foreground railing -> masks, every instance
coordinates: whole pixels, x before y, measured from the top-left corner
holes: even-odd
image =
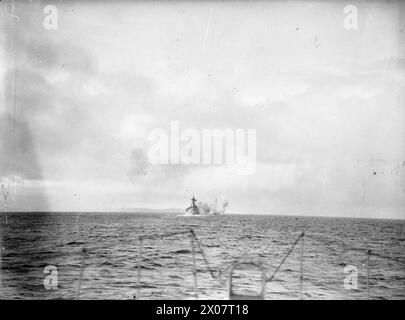
[[[140,299],[141,295],[141,280],[142,258],[143,240],[160,239],[177,235],[189,234],[191,241],[191,249],[193,265],[194,289],[194,294],[195,298],[198,298],[198,284],[196,262],[196,245],[206,265],[211,276],[214,280],[219,282],[220,285],[225,285],[225,282],[220,271],[215,272],[215,270],[211,268],[208,258],[203,249],[203,247],[196,235],[194,229],[189,229],[191,230],[155,235],[151,235],[138,237],[138,254],[137,277],[137,299]],[[301,240],[300,261],[300,299],[302,299],[303,281],[303,254],[304,232],[302,232],[282,260],[270,278],[263,277],[264,283],[272,281],[279,270],[300,240]],[[249,264],[243,261],[237,260],[230,266],[230,270],[232,270],[237,266],[243,264]],[[229,278],[230,287],[228,291],[231,297],[232,291],[232,280]],[[253,265],[258,266],[262,264],[257,262],[249,262]],[[228,276],[232,276],[231,271]]]

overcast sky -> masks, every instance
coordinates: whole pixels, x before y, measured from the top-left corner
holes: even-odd
[[[2,10],[0,77],[1,81],[0,148],[0,178],[14,191],[10,204],[15,210],[85,211],[143,207],[156,208],[186,208],[193,193],[200,200],[209,201],[222,194],[229,199],[228,212],[310,215],[405,218],[405,114],[404,5],[399,2],[349,2],[358,8],[358,29],[348,30],[343,27],[345,2],[254,2],[170,3],[90,2],[56,1],[58,12],[58,30],[47,30],[43,28],[44,4],[37,3],[25,5],[17,1],[13,26],[8,10]],[[171,121],[179,121],[181,129],[257,129],[257,171],[251,175],[239,175],[228,166],[178,165],[151,165],[146,157],[150,143],[146,137],[152,128],[169,129]],[[15,101],[15,126],[13,119]]]

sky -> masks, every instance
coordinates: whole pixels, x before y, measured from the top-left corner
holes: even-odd
[[[17,2],[5,1],[1,10],[0,51],[0,179],[10,192],[7,204],[13,211],[114,211],[132,208],[186,208],[194,192],[198,200],[210,201],[222,195],[229,200],[228,213],[309,215],[383,218],[405,218],[405,113],[404,4],[398,1],[349,2],[357,8],[358,24],[356,29],[345,29],[345,1],[235,2],[169,2],[47,1]],[[256,171],[248,175],[240,175],[230,165],[162,165],[149,163],[148,154],[151,144],[147,133],[156,128],[169,129],[172,121],[177,121],[182,129],[193,129],[201,132],[206,129],[256,129]],[[44,7],[51,3],[57,7],[57,29],[45,29],[44,24]]]

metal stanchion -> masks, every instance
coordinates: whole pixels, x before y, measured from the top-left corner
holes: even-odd
[[[369,291],[370,283],[370,260],[371,250],[367,250],[367,301],[370,297],[370,293]]]
[[[2,234],[0,234],[0,293],[2,289],[2,261],[3,251]]]
[[[190,235],[191,241],[192,252],[193,262],[193,267],[194,285],[194,294],[196,299],[198,299],[198,290],[197,275],[196,260],[195,245],[193,233],[193,231],[191,231],[191,237]]]
[[[84,271],[85,261],[86,249],[84,248],[82,248],[82,255],[81,266],[80,273],[77,290],[76,295],[76,299],[77,301],[80,297],[80,295],[82,280]]]
[[[303,289],[303,262],[304,244],[304,232],[302,232],[301,237],[300,254],[300,282],[299,295],[301,301],[303,297],[302,293]]]
[[[140,281],[141,277],[141,273],[142,255],[142,239],[140,236],[138,239],[139,243],[138,252],[138,257],[137,276],[137,294],[136,299],[140,299],[140,293],[141,283]]]

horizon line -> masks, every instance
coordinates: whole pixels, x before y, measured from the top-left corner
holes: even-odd
[[[141,212],[143,211],[129,210],[113,210],[103,211],[99,210],[83,211],[46,211],[42,210],[28,211],[1,211],[0,214],[26,214],[33,213],[66,214],[72,213],[76,214],[78,213],[82,214],[91,213],[99,213],[112,214],[116,213],[139,214],[182,214],[178,212],[169,212],[171,211],[163,212],[168,209],[156,209],[140,208],[146,210],[150,210],[149,212],[147,211]],[[300,215],[296,214],[288,214],[260,213],[242,213],[234,212],[232,213],[227,213],[221,214],[216,216],[228,215],[232,215],[271,216],[286,216],[293,217],[316,218],[330,218],[353,219],[361,219],[384,220],[398,220],[405,221],[405,217],[403,218],[395,218],[389,217],[385,218],[381,217],[369,217],[347,216],[336,216],[314,215],[310,215],[304,214]],[[216,215],[199,215],[202,216],[214,216]]]

